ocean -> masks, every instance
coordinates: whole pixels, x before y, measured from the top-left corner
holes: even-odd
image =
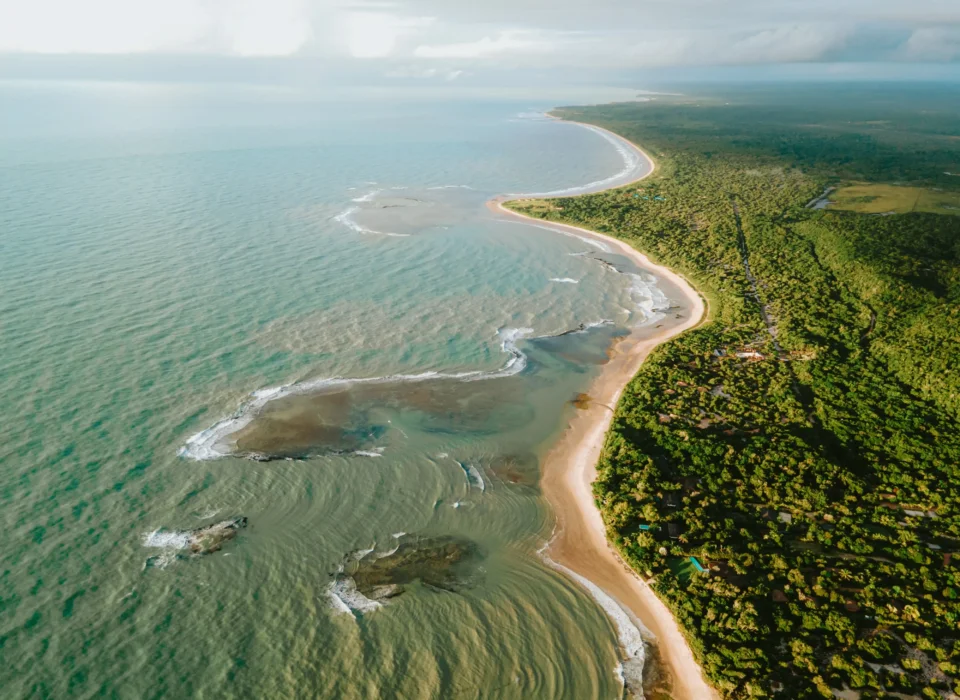
[[[659,318],[668,301],[653,279],[599,243],[497,216],[484,203],[502,193],[575,193],[633,179],[645,166],[601,132],[543,117],[552,104],[514,101],[332,100],[265,88],[9,83],[0,85],[0,386],[0,508],[5,534],[0,543],[0,686],[3,697],[617,698],[625,695],[622,661],[643,662],[636,630],[614,603],[540,556],[555,521],[538,488],[539,466],[618,337]],[[225,520],[239,527],[209,555],[191,553],[194,530]]]

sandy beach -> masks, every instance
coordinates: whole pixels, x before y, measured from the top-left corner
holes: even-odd
[[[502,204],[510,198],[496,198],[488,204],[498,215],[532,221],[560,232],[599,240],[670,285],[672,301],[679,306],[655,328],[639,327],[614,347],[610,360],[590,388],[588,404],[572,417],[561,438],[548,454],[543,467],[542,488],[557,517],[556,532],[545,552],[550,559],[592,582],[639,620],[656,639],[655,644],[662,672],[668,676],[672,695],[677,700],[702,700],[719,696],[705,681],[701,670],[671,613],[644,581],[626,565],[607,540],[605,527],[591,491],[597,465],[613,416],[612,411],[626,386],[634,377],[645,359],[656,346],[699,324],[706,313],[705,301],[684,278],[666,267],[654,264],[644,255],[622,240],[577,227],[530,218],[506,209]],[[641,155],[651,168],[640,177],[613,185],[618,188],[649,176],[654,170],[653,161],[638,147],[615,134],[611,134]]]

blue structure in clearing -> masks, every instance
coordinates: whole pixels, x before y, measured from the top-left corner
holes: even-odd
[[[698,571],[699,572],[705,572],[706,570],[699,562],[696,557],[690,556],[690,560]]]

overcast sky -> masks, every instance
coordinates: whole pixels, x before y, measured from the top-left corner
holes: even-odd
[[[579,0],[0,0],[0,77],[39,71],[47,78],[95,65],[97,71],[132,66],[190,66],[216,74],[216,66],[261,65],[267,59],[273,73],[309,69],[331,75],[362,75],[382,79],[448,82],[521,70],[531,74],[602,71],[620,74],[678,67],[819,65],[842,71],[844,66],[918,66],[938,63],[940,73],[960,67],[960,0]]]

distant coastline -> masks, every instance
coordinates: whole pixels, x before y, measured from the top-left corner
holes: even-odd
[[[624,181],[609,177],[598,190],[591,187],[597,183],[556,193],[496,197],[487,204],[492,211],[562,233],[600,241],[670,284],[681,307],[655,327],[639,326],[612,348],[611,357],[587,392],[588,399],[569,422],[560,440],[553,446],[543,462],[542,488],[556,515],[558,528],[542,554],[581,585],[585,579],[611,598],[655,637],[659,660],[670,676],[674,698],[696,700],[718,696],[704,679],[703,674],[671,613],[649,586],[621,558],[607,540],[606,530],[592,492],[598,462],[613,416],[612,410],[627,384],[635,377],[647,355],[657,346],[702,323],[707,309],[702,296],[680,274],[654,263],[623,240],[578,227],[526,216],[503,206],[512,201],[587,194],[630,185],[652,175],[656,164],[639,146],[601,127],[568,121],[601,133],[640,159],[647,167],[624,175]]]

